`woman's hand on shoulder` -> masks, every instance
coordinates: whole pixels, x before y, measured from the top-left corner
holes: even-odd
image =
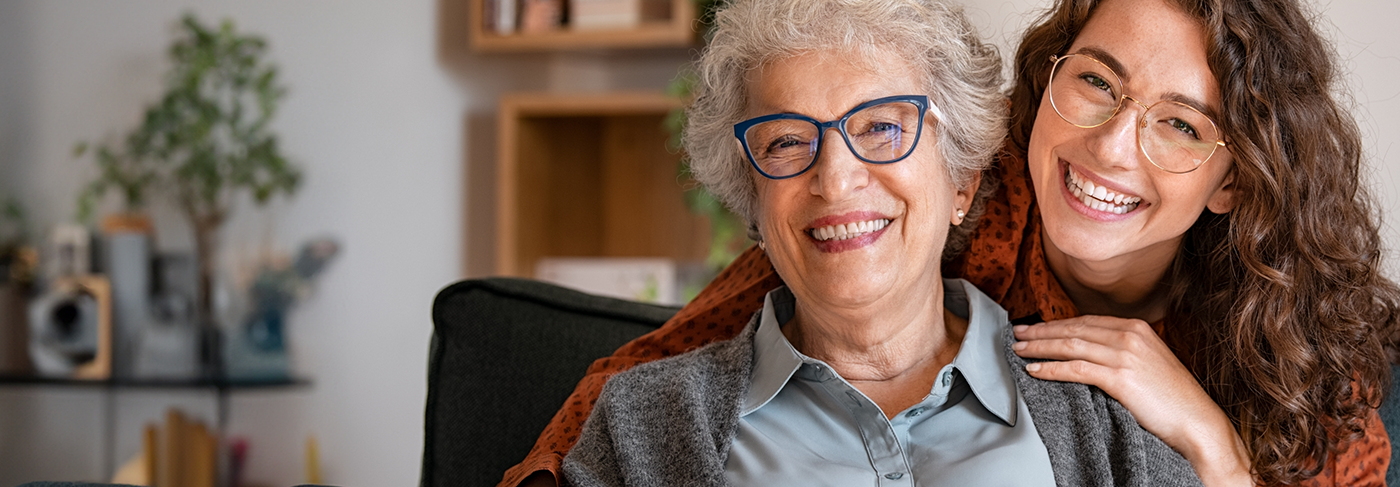
[[[1247,453],[1232,423],[1150,326],[1141,320],[1101,316],[1082,316],[1032,326],[1020,325],[1013,328],[1018,341],[1012,347],[1023,358],[1049,360],[1030,364],[1026,372],[1039,379],[1081,383],[1098,387],[1124,405],[1143,427],[1186,457],[1208,487],[1253,485]]]

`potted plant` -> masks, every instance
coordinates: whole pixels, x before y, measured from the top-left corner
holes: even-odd
[[[141,124],[128,133],[120,146],[101,145],[95,152],[100,175],[85,188],[79,199],[79,210],[86,219],[99,199],[110,190],[119,190],[128,210],[141,208],[154,193],[174,202],[192,227],[198,277],[196,317],[206,335],[216,343],[205,343],[206,358],[216,355],[217,337],[212,310],[212,299],[218,231],[229,217],[234,200],[246,193],[260,206],[275,196],[293,194],[301,181],[301,171],[282,155],[277,136],[268,127],[286,90],[277,81],[277,68],[265,60],[268,45],[260,36],[239,33],[227,19],[216,28],[207,27],[187,13],[180,22],[181,32],[168,51],[173,66],[165,78],[166,90],[160,101],[147,107]],[[76,148],[79,155],[87,152],[85,143]]]

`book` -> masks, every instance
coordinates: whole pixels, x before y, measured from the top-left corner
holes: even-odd
[[[642,0],[571,0],[570,7],[570,25],[573,30],[585,30],[624,29],[634,28],[642,22]]]
[[[486,31],[502,35],[512,34],[516,31],[517,19],[517,0],[483,0],[483,26]]]

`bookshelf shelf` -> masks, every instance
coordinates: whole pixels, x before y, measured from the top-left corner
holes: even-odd
[[[215,394],[215,415],[213,429],[207,432],[214,441],[221,441],[226,435],[230,412],[230,394],[238,392],[261,391],[280,391],[306,388],[312,385],[311,380],[300,378],[252,379],[80,379],[47,377],[25,374],[0,374],[0,388],[54,388],[88,390],[99,393],[104,418],[101,436],[101,445],[104,477],[116,473],[118,459],[114,457],[116,453],[116,437],[117,407],[112,394],[121,391],[139,391],[143,393],[167,394],[171,391],[194,391]],[[193,462],[182,461],[177,469],[207,468],[216,473],[213,485],[217,487],[231,487],[219,466]],[[152,466],[150,473],[158,474]],[[219,451],[216,443],[213,451]],[[147,437],[146,442],[151,444],[151,439]]]
[[[679,153],[666,147],[669,135],[662,123],[670,111],[683,105],[681,100],[662,93],[640,93],[574,94],[519,93],[505,95],[500,102],[497,171],[497,274],[532,278],[535,263],[542,257],[663,257],[678,261],[702,261],[708,251],[709,231],[707,220],[686,210],[683,198],[687,183],[678,178]]]
[[[473,51],[487,53],[567,51],[601,49],[685,48],[694,45],[696,38],[695,23],[695,7],[692,0],[671,0],[671,19],[659,21],[645,21],[635,28],[602,30],[573,30],[566,26],[558,30],[534,33],[518,33],[503,35],[490,31],[483,20],[486,0],[471,0],[471,11],[478,17],[467,23]]]
[[[141,389],[202,389],[225,390],[269,389],[311,386],[310,380],[293,378],[281,379],[249,380],[241,379],[225,380],[203,379],[113,379],[94,380],[44,377],[29,375],[8,375],[0,374],[0,387],[38,386],[84,388]]]

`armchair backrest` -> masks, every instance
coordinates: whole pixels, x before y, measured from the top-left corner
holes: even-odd
[[[594,360],[610,355],[617,347],[662,325],[679,309],[595,296],[536,281],[506,278],[463,280],[444,289],[436,297],[432,312],[434,327],[429,360],[424,449],[420,484],[425,487],[494,486],[500,481],[505,470],[524,459],[536,439]]]

